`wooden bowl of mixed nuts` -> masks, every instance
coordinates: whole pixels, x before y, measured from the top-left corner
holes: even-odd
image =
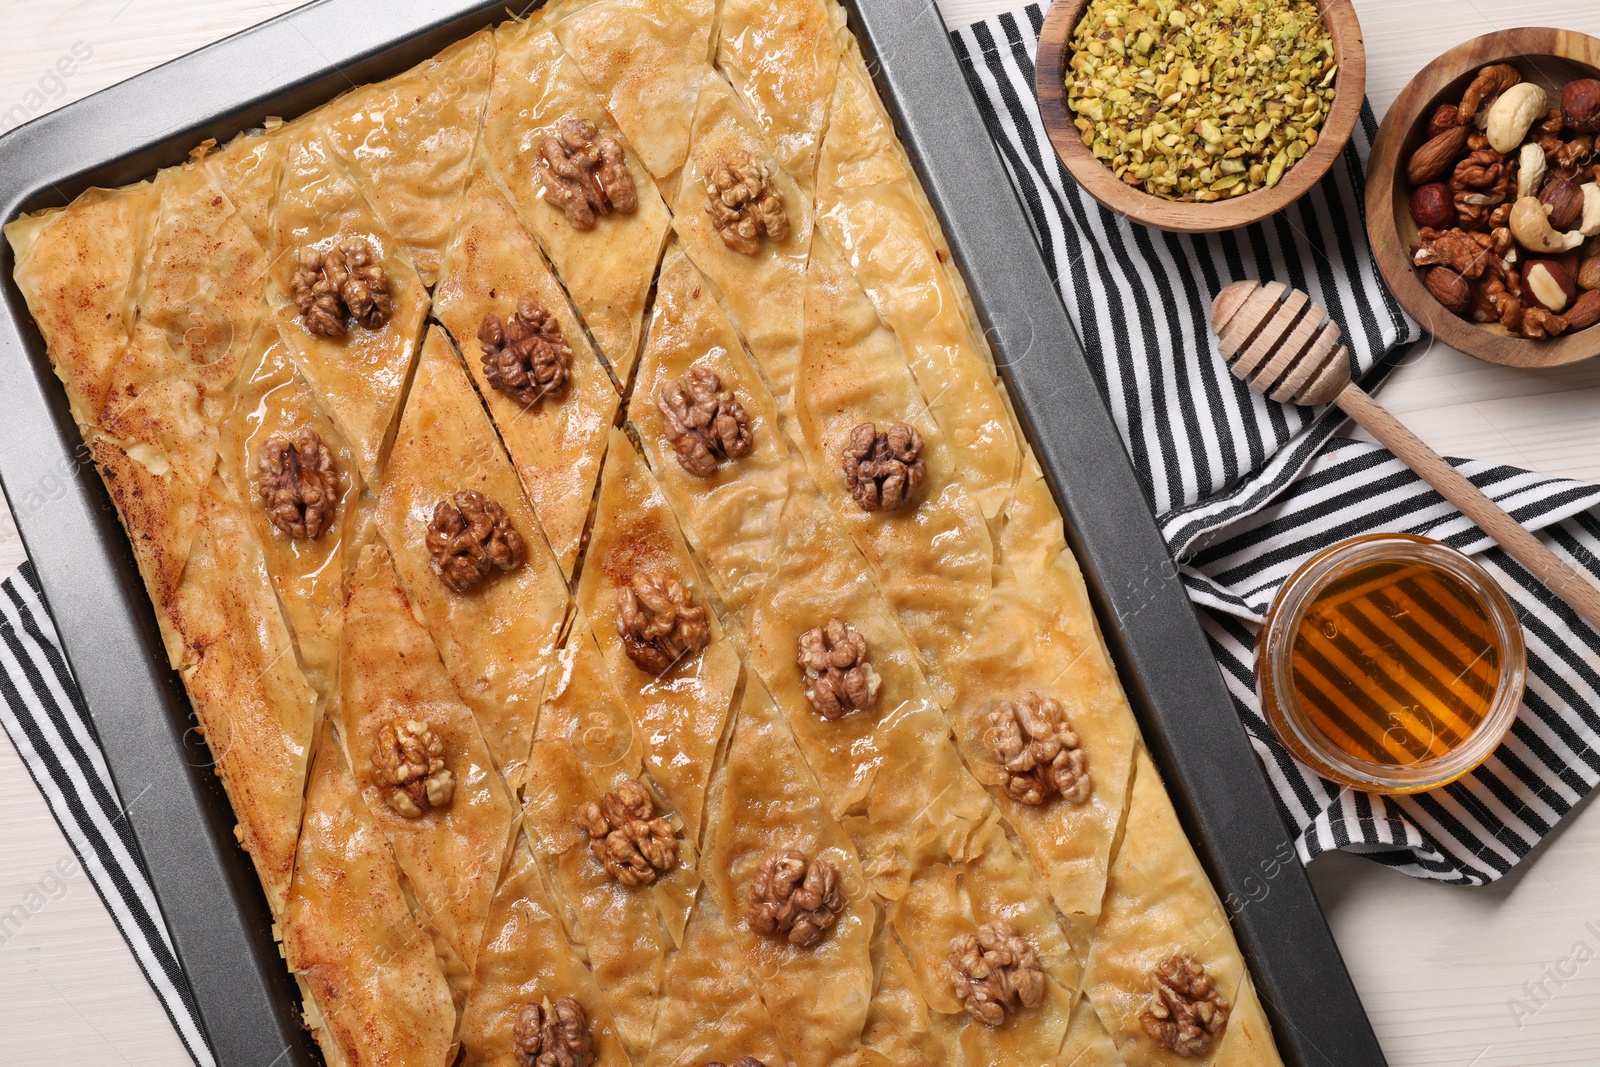
[[[1365,54],[1359,23],[1349,0],[1053,0],[1041,28],[1034,80],[1044,127],[1069,174],[1099,203],[1142,224],[1177,232],[1218,232],[1260,221],[1293,203],[1325,176],[1346,145],[1359,118],[1365,86]]]
[[[1600,39],[1557,29],[1524,28],[1492,33],[1454,48],[1423,69],[1398,97],[1382,124],[1369,161],[1367,195],[1368,229],[1379,268],[1401,304],[1434,335],[1459,350],[1491,362],[1528,367],[1561,365],[1600,355],[1600,171]]]

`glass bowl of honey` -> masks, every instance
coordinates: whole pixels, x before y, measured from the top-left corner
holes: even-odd
[[[1256,681],[1264,712],[1278,736],[1296,757],[1325,777],[1365,791],[1409,795],[1448,784],[1479,766],[1502,741],[1521,705],[1526,675],[1525,643],[1516,610],[1495,580],[1468,556],[1440,542],[1407,534],[1383,533],[1346,540],[1312,557],[1284,584],[1267,618],[1257,645]]]

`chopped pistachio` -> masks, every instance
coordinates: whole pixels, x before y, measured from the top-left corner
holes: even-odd
[[[1332,42],[1314,0],[1091,0],[1074,33],[1067,85],[1069,105],[1085,144],[1126,182],[1172,199],[1212,201],[1272,186],[1313,147],[1336,94],[1337,65]]]

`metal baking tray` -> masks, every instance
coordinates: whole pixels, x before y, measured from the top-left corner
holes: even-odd
[[[930,0],[844,0],[878,85],[948,236],[1033,444],[1049,475],[1122,679],[1187,830],[1228,909],[1286,1061],[1296,1067],[1365,1067],[1385,1062],[1236,713],[1097,387]],[[224,1067],[316,1065],[321,1058],[299,1023],[297,990],[280,957],[257,878],[233,837],[234,816],[209,763],[180,681],[166,666],[157,626],[121,525],[81,440],[12,274],[10,249],[0,246],[0,474],[122,797],[139,797],[127,814],[218,1061]],[[89,186],[121,186],[176,162],[207,136],[223,140],[271,115],[296,116],[351,86],[396,74],[474,30],[505,17],[504,0],[453,0],[387,6],[376,19],[367,0],[324,0],[284,15],[28,123],[0,138],[0,220],[67,201]]]

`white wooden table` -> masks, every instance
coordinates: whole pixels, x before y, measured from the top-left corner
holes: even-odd
[[[1600,838],[1600,819],[1585,804],[1508,877],[1488,889],[1464,890],[1415,881],[1354,857],[1330,855],[1313,864],[1312,877],[1393,1067],[1544,1067],[1600,1064]],[[0,745],[0,914],[27,901],[30,918],[20,929],[0,933],[0,1002],[8,1019],[0,1035],[0,1063],[76,1067],[86,1063],[173,1067],[188,1061],[169,1024],[9,743]],[[0,131],[295,6],[289,0],[0,0]],[[1383,389],[1383,402],[1442,453],[1515,463],[1552,474],[1600,481],[1600,364],[1534,373],[1493,367],[1436,345],[1414,357]],[[1368,43],[1369,93],[1380,115],[1414,72],[1441,51],[1467,38],[1517,25],[1554,25],[1600,35],[1600,4],[1586,0],[1356,0]],[[953,26],[1014,5],[1017,0],[940,0],[945,20]],[[7,512],[0,508],[0,578],[24,559]]]

